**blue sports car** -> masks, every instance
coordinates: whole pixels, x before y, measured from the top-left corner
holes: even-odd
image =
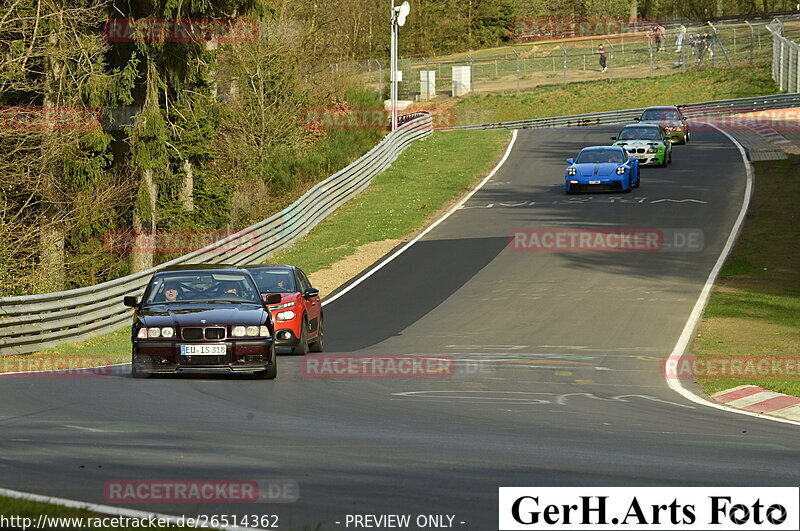
[[[623,148],[614,146],[595,146],[582,149],[575,160],[571,159],[565,160],[571,165],[567,168],[565,177],[566,193],[606,191],[615,192],[630,192],[632,188],[638,188],[640,181],[639,162],[635,158],[631,158]]]

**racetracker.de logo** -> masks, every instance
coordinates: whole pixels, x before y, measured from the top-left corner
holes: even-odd
[[[782,531],[797,530],[800,522],[800,509],[798,499],[800,487],[575,487],[517,488],[499,487],[499,531],[537,530],[559,530],[618,531],[622,529],[633,531],[681,531],[685,530],[748,531],[759,530]]]
[[[223,18],[217,19],[201,18],[154,19],[146,18],[136,19],[114,18],[107,20],[104,24],[104,34],[107,41],[112,42],[178,42],[182,43],[193,42],[219,42],[226,43],[249,42],[258,40],[260,27],[258,21],[238,18]]]
[[[686,355],[678,359],[667,359],[662,361],[662,375],[669,379],[732,379],[745,378],[768,379],[800,379],[800,356],[784,356],[772,355],[750,356],[705,356],[699,358],[693,355]]]
[[[455,359],[449,356],[380,355],[349,356],[345,355],[323,355],[303,358],[301,365],[301,373],[305,376],[311,378],[446,378],[453,377],[456,373],[456,366]]]
[[[49,356],[40,358],[14,359],[0,358],[0,371],[3,377],[48,378],[81,378],[110,376],[112,372],[112,361],[109,357],[99,356],[60,357],[54,356]]]
[[[259,242],[257,233],[247,230],[237,233],[227,230],[214,230],[199,231],[187,230],[149,230],[143,231],[119,230],[109,231],[104,234],[103,241],[104,248],[109,252],[122,254],[155,253],[179,253],[184,254],[217,244],[214,249],[220,251],[231,252],[257,248]]]
[[[51,130],[98,130],[102,128],[103,113],[101,109],[88,107],[14,106],[16,107],[0,107],[0,129],[21,131],[22,130],[34,131]]]
[[[510,232],[509,245],[513,251],[526,252],[700,252],[704,245],[704,232],[699,229],[610,229],[598,228],[576,229],[543,228],[539,229],[515,229]]]
[[[146,480],[120,479],[106,481],[104,485],[104,497],[107,502],[114,503],[283,503],[296,502],[299,498],[299,484],[292,480],[178,480],[160,479]]]
[[[648,19],[638,19],[633,23],[629,19],[597,18],[519,18],[514,20],[511,25],[510,30],[514,38],[521,41],[534,41],[550,39],[560,39],[577,38],[635,32],[649,31],[653,25],[659,24],[658,20]]]

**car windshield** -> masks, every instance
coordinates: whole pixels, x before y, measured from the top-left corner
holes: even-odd
[[[641,118],[643,120],[653,121],[670,120],[680,120],[679,114],[673,110],[655,109],[651,109],[649,110],[645,110]]]
[[[581,151],[575,162],[576,164],[591,163],[604,163],[608,162],[613,163],[624,163],[627,159],[619,149],[594,149]]]
[[[258,289],[261,293],[285,293],[298,291],[295,285],[294,276],[290,269],[252,269],[251,273],[256,282]]]
[[[187,271],[158,275],[151,281],[142,304],[187,303],[211,302],[218,303],[236,303],[249,302],[261,304],[261,299],[250,277],[244,273],[228,272]]]
[[[661,140],[661,135],[659,130],[654,127],[626,127],[621,131],[619,138],[621,140]]]

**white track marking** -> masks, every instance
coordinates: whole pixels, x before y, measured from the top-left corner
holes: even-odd
[[[724,263],[730,253],[739,234],[751,199],[753,186],[753,173],[752,164],[748,161],[745,149],[737,140],[728,133],[709,122],[709,125],[723,134],[738,148],[745,166],[747,178],[744,199],[739,214],[723,249],[709,275],[679,339],[667,361],[667,366],[676,366],[686,352],[708,302],[713,286]],[[666,380],[669,387],[691,401],[695,403],[734,413],[800,426],[799,422],[733,408],[714,402],[696,394],[684,387],[680,378],[668,378]]]
[[[500,161],[490,173],[472,190],[458,202],[449,209],[446,213],[433,223],[417,236],[354,282],[335,295],[324,300],[322,304],[323,306],[334,301],[354,288],[378,271],[422,238],[456,211],[463,205],[479,190],[486,184],[503,165],[509,157],[518,135],[518,131],[514,130],[504,155]]]

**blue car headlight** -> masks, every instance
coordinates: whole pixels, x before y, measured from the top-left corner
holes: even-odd
[[[577,173],[577,172],[576,168],[572,167],[569,167],[567,171],[567,175],[571,176],[575,176]]]
[[[621,166],[617,168],[616,173],[619,175],[626,173],[627,169],[626,167],[622,166]]]

